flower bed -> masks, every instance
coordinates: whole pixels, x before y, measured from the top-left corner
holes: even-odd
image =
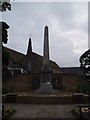
[[[90,106],[89,106],[83,105],[85,106],[79,106],[74,109],[71,111],[76,120],[90,120]]]
[[[10,117],[17,111],[11,108],[12,107],[3,106],[2,109],[2,120],[6,120],[10,118]]]
[[[77,107],[71,111],[76,120],[79,120],[80,118],[80,109],[81,108]]]

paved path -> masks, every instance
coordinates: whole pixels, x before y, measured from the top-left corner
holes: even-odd
[[[66,118],[70,119],[70,118],[74,119],[73,115],[71,114],[71,110],[77,106],[78,105],[37,105],[33,104],[35,105],[29,104],[6,104],[7,106],[11,106],[13,108],[17,111],[12,117],[13,118]]]

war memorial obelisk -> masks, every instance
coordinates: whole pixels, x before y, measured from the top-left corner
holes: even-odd
[[[49,37],[48,30],[48,26],[45,26],[44,31],[44,40],[43,55],[43,61],[41,69],[41,78],[40,87],[37,91],[41,93],[50,93],[56,91],[52,88],[51,79],[51,70],[49,64]]]

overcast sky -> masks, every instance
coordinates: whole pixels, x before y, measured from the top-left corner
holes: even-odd
[[[49,29],[49,41],[50,49],[49,47],[50,53],[50,59],[56,62],[60,67],[75,66],[80,66],[79,61],[80,55],[88,49],[88,3],[83,2],[79,3],[63,2],[50,2],[46,3],[34,2],[35,3],[27,2],[13,2],[12,5],[12,9],[10,12],[8,11],[2,14],[2,19],[9,24],[10,27],[8,31],[9,32],[8,43],[6,46],[22,53],[26,54],[28,43],[29,37],[31,33],[31,35],[33,52],[35,52],[41,55],[43,54],[43,47],[44,33],[44,29],[45,25],[48,25]]]

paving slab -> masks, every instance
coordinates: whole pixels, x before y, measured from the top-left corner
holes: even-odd
[[[70,119],[74,119],[73,115],[71,114],[71,110],[76,106],[78,105],[47,105],[39,104],[41,105],[27,104],[17,104],[11,103],[13,104],[8,103],[10,104],[4,104],[11,107],[16,110],[16,113],[10,118],[35,118],[33,119],[38,118],[36,119],[43,118],[50,118],[50,120],[54,118],[60,118],[65,119],[63,118]]]
[[[38,108],[38,112],[36,118],[49,118],[49,114],[48,109],[49,109],[47,105],[46,106],[44,105],[45,106],[39,105]]]

